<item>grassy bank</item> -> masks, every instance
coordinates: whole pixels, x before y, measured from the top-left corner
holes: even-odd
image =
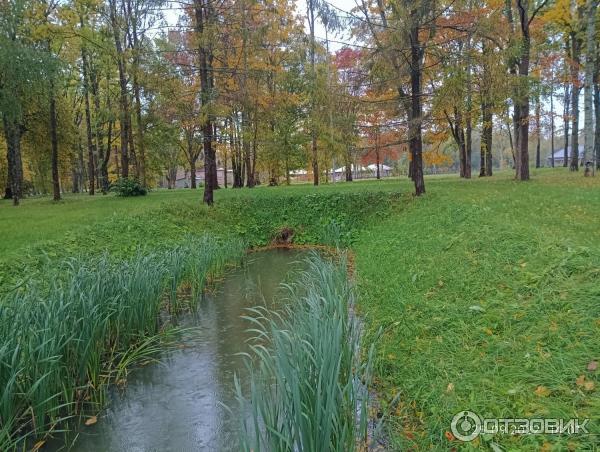
[[[393,449],[442,450],[461,444],[448,439],[451,419],[459,411],[469,409],[485,417],[570,418],[591,418],[591,433],[600,434],[597,416],[600,411],[599,379],[592,363],[600,359],[600,183],[557,171],[542,173],[530,183],[521,184],[508,180],[445,181],[438,185],[430,184],[428,196],[411,204],[400,215],[393,215],[364,232],[354,246],[362,309],[374,329],[382,325],[388,327],[380,345],[376,371],[381,389],[388,399],[399,390],[402,396],[393,421]],[[598,436],[533,436],[481,438],[470,445],[490,447],[484,440],[494,441],[510,450],[592,450]]]
[[[49,432],[64,428],[63,420],[78,413],[90,403],[102,404],[104,389],[108,383],[121,381],[130,365],[148,357],[159,347],[169,325],[159,322],[159,313],[163,310],[175,313],[185,304],[197,301],[207,279],[222,272],[226,264],[240,258],[246,244],[238,240],[219,243],[206,236],[201,239],[188,238],[185,243],[166,252],[153,252],[115,263],[106,257],[91,259],[73,259],[59,263],[47,271],[44,279],[29,281],[23,285],[0,296],[0,385],[3,389],[0,401],[0,450],[9,450],[19,445],[25,437],[42,437]],[[191,296],[183,301],[177,292],[184,286]]]
[[[371,332],[385,326],[376,360],[376,382],[385,401],[400,391],[401,399],[389,424],[392,449],[441,450],[464,446],[449,435],[451,417],[460,410],[470,409],[485,417],[594,417],[600,411],[599,380],[593,363],[600,360],[600,239],[600,181],[560,169],[534,171],[531,183],[515,183],[508,172],[486,180],[460,181],[454,176],[428,178],[426,197],[413,200],[408,180],[369,181],[318,187],[303,186],[218,191],[214,209],[200,205],[200,194],[191,191],[157,192],[142,200],[74,197],[57,206],[46,200],[32,201],[2,217],[11,207],[0,202],[0,221],[7,225],[0,267],[0,290],[6,290],[30,278],[43,279],[59,259],[75,255],[86,257],[105,251],[111,263],[129,259],[141,252],[166,252],[179,244],[186,234],[198,235],[208,231],[221,240],[239,236],[250,246],[267,245],[285,226],[293,230],[295,243],[321,243],[337,237],[354,251],[360,306]],[[593,436],[543,436],[481,438],[465,447],[489,448],[492,441],[510,450],[583,449],[593,447]],[[48,227],[22,232],[19,224],[34,225],[37,209],[50,215]],[[591,422],[592,431],[598,435],[600,426]],[[54,229],[47,236],[43,229]]]

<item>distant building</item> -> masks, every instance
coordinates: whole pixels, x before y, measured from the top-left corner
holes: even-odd
[[[174,184],[174,188],[191,188],[191,175],[189,169],[182,167],[177,168],[175,183]],[[204,169],[199,167],[196,171],[196,184],[199,186],[204,184]],[[218,168],[217,171],[218,184],[224,187],[224,173],[223,168]],[[233,171],[229,168],[227,171],[227,180],[230,187],[233,183]],[[160,181],[160,186],[165,188],[168,186],[166,178]]]
[[[564,147],[554,153],[554,166],[563,166],[564,160]],[[579,163],[581,167],[584,163],[583,158],[584,145],[579,145],[578,147]],[[572,154],[572,150],[570,145],[567,149],[568,156],[568,160],[567,165],[569,165],[571,160]],[[551,167],[551,156],[547,156],[547,165]]]

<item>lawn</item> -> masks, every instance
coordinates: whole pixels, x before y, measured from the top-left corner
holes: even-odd
[[[360,306],[371,336],[381,327],[385,329],[377,348],[376,381],[383,405],[399,393],[399,404],[390,407],[390,439],[393,450],[446,450],[453,447],[490,449],[492,441],[509,450],[592,449],[598,436],[508,436],[482,437],[465,446],[450,436],[450,421],[456,412],[469,409],[485,417],[594,418],[588,426],[593,433],[600,434],[597,418],[600,412],[599,379],[593,363],[600,359],[600,178],[587,179],[562,169],[533,171],[533,181],[517,184],[507,172],[488,179],[458,180],[456,176],[429,177],[426,197],[412,199],[408,180],[362,181],[321,186],[261,187],[251,190],[218,190],[214,209],[200,205],[201,192],[183,191],[158,191],[139,199],[74,195],[57,205],[46,199],[26,200],[19,209],[0,201],[1,258],[0,288],[37,272],[41,277],[53,260],[78,254],[106,252],[119,259],[146,249],[171,246],[185,235],[209,231],[223,238],[239,236],[250,246],[266,245],[283,226],[293,227],[297,243],[326,242],[333,228],[354,253]]]

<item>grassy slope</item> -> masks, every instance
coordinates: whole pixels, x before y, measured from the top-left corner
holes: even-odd
[[[226,237],[231,233],[242,235],[253,245],[265,244],[280,226],[294,225],[300,242],[322,241],[321,230],[331,219],[351,230],[361,291],[361,304],[371,326],[387,325],[378,360],[379,381],[384,397],[401,391],[401,403],[394,418],[394,444],[401,448],[446,449],[452,445],[443,437],[455,412],[469,408],[486,416],[590,416],[599,412],[598,377],[585,369],[589,361],[600,358],[600,320],[599,257],[600,179],[585,179],[579,174],[572,175],[560,170],[539,172],[531,183],[517,184],[506,173],[489,180],[458,181],[455,176],[428,179],[428,194],[424,199],[396,201],[394,210],[379,202],[380,194],[365,195],[365,191],[411,191],[409,181],[361,182],[318,187],[303,186],[218,191],[214,210],[201,206],[199,191],[156,192],[143,199],[125,199],[73,196],[57,207],[47,200],[30,200],[17,210],[0,201],[0,229],[2,233],[0,268],[18,255],[17,275],[45,265],[40,252],[58,256],[74,254],[85,248],[93,252],[104,250],[117,255],[129,254],[139,247],[169,246],[185,232],[212,231]],[[561,451],[570,443],[583,446],[589,438],[530,437],[514,439],[495,438],[498,442],[521,449],[533,449],[548,441]],[[583,386],[574,380],[584,374]],[[346,192],[356,197],[349,198],[338,195]]]
[[[372,326],[387,325],[378,362],[378,372],[384,393],[389,397],[399,391],[403,397],[396,412],[394,442],[396,448],[446,449],[452,446],[445,437],[454,414],[467,408],[487,417],[596,417],[600,411],[598,372],[587,372],[587,364],[600,356],[600,181],[583,180],[580,174],[569,175],[556,171],[522,185],[511,180],[430,182],[427,198],[415,200],[405,212],[390,217],[362,234],[355,248],[362,306]],[[494,441],[519,450],[535,450],[543,445],[561,450],[590,447],[595,437],[513,437],[496,437]],[[594,433],[600,433],[597,420]]]

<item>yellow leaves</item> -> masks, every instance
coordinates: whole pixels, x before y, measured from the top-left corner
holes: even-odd
[[[584,374],[581,374],[575,381],[576,385],[584,390],[588,392],[593,391],[595,387],[595,382],[591,380],[587,380]]]
[[[97,423],[97,416],[92,416],[86,420],[84,424],[87,426],[89,426],[93,425]]]
[[[36,452],[40,450],[44,445],[46,442],[45,440],[41,440],[41,441],[36,442],[33,447],[32,446],[31,452]]]
[[[453,392],[455,387],[453,383],[449,383],[446,389],[446,393],[451,393]]]
[[[551,393],[550,389],[549,389],[546,387],[541,385],[537,387],[535,391],[534,391],[537,396],[542,397],[548,397]]]

